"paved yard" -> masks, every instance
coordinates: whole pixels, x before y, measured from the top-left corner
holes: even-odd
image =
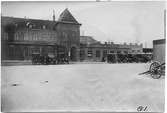
[[[39,66],[6,66],[2,67],[2,107],[2,111],[53,111],[58,110],[72,111],[70,110],[77,111],[81,110],[85,111],[89,110],[90,111],[136,111],[137,107],[140,106],[147,107],[146,111],[157,111],[162,112],[164,109],[164,90],[165,84],[164,78],[157,79],[153,79],[148,75],[138,75],[139,73],[147,70],[150,64],[71,64],[69,65],[61,65]]]

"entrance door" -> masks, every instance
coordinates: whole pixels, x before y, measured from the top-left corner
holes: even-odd
[[[77,51],[76,47],[72,47],[70,51],[70,58],[72,61],[76,61],[77,59],[76,60]]]

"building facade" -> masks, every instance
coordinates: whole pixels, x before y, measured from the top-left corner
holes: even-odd
[[[21,18],[5,17],[1,17],[1,28],[2,56],[2,60],[29,60],[32,58],[32,54],[37,54],[54,56],[63,57],[69,57],[70,60],[75,61],[79,60],[80,38],[80,28],[81,24],[76,21],[76,20],[69,11],[68,9],[65,9],[61,14],[58,20],[59,21],[55,21],[55,15],[53,15],[53,21],[45,20],[29,19]]]
[[[47,55],[53,57],[58,57],[62,58],[67,56],[69,60],[74,61],[102,61],[102,59],[106,58],[107,54],[129,54],[127,53],[133,54],[142,53],[142,43],[141,45],[135,44],[125,44],[127,43],[121,44],[116,44],[112,42],[106,42],[103,44],[100,42],[94,39],[90,36],[80,36],[80,28],[81,24],[75,19],[69,11],[70,10],[66,9],[60,15],[58,20],[56,22],[55,17],[54,13],[53,15],[53,21],[45,20],[34,19],[20,18],[6,17],[2,16],[1,19],[1,40],[2,50],[1,48],[2,53],[1,55],[2,60],[31,60],[33,54]]]
[[[116,44],[112,42],[106,42],[103,44],[98,41],[96,41],[92,38],[89,38],[87,41],[87,45],[85,42],[86,38],[85,40],[80,40],[80,60],[83,61],[102,61],[106,58],[108,54],[142,54],[143,52],[143,45],[141,44],[131,44],[133,43],[128,44],[124,43],[125,44]]]
[[[161,63],[165,63],[165,52],[166,54],[165,50],[166,44],[166,39],[159,39],[157,40],[153,40],[153,60],[156,61],[160,62]]]

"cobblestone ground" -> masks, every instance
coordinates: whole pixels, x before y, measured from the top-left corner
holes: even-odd
[[[2,66],[2,75],[1,80],[2,84],[2,110],[5,111],[57,111],[81,111],[121,111],[131,111],[136,112],[138,107],[141,106],[146,109],[146,111],[162,112],[164,109],[164,92],[165,82],[163,77],[159,79],[153,79],[148,75],[137,75],[144,71],[148,70],[150,64],[85,64],[78,64],[63,65],[37,66]]]

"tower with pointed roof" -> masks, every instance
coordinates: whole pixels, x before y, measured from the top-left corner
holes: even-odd
[[[60,15],[58,21],[61,22],[66,22],[75,24],[79,24],[75,18],[73,16],[68,9],[67,7]]]
[[[61,45],[66,47],[67,51],[67,53],[72,61],[76,61],[79,60],[79,56],[80,40],[80,28],[81,24],[74,18],[70,11],[66,8],[60,15],[58,20],[57,23],[57,28],[56,26],[58,33],[59,38],[60,36],[60,43]]]

